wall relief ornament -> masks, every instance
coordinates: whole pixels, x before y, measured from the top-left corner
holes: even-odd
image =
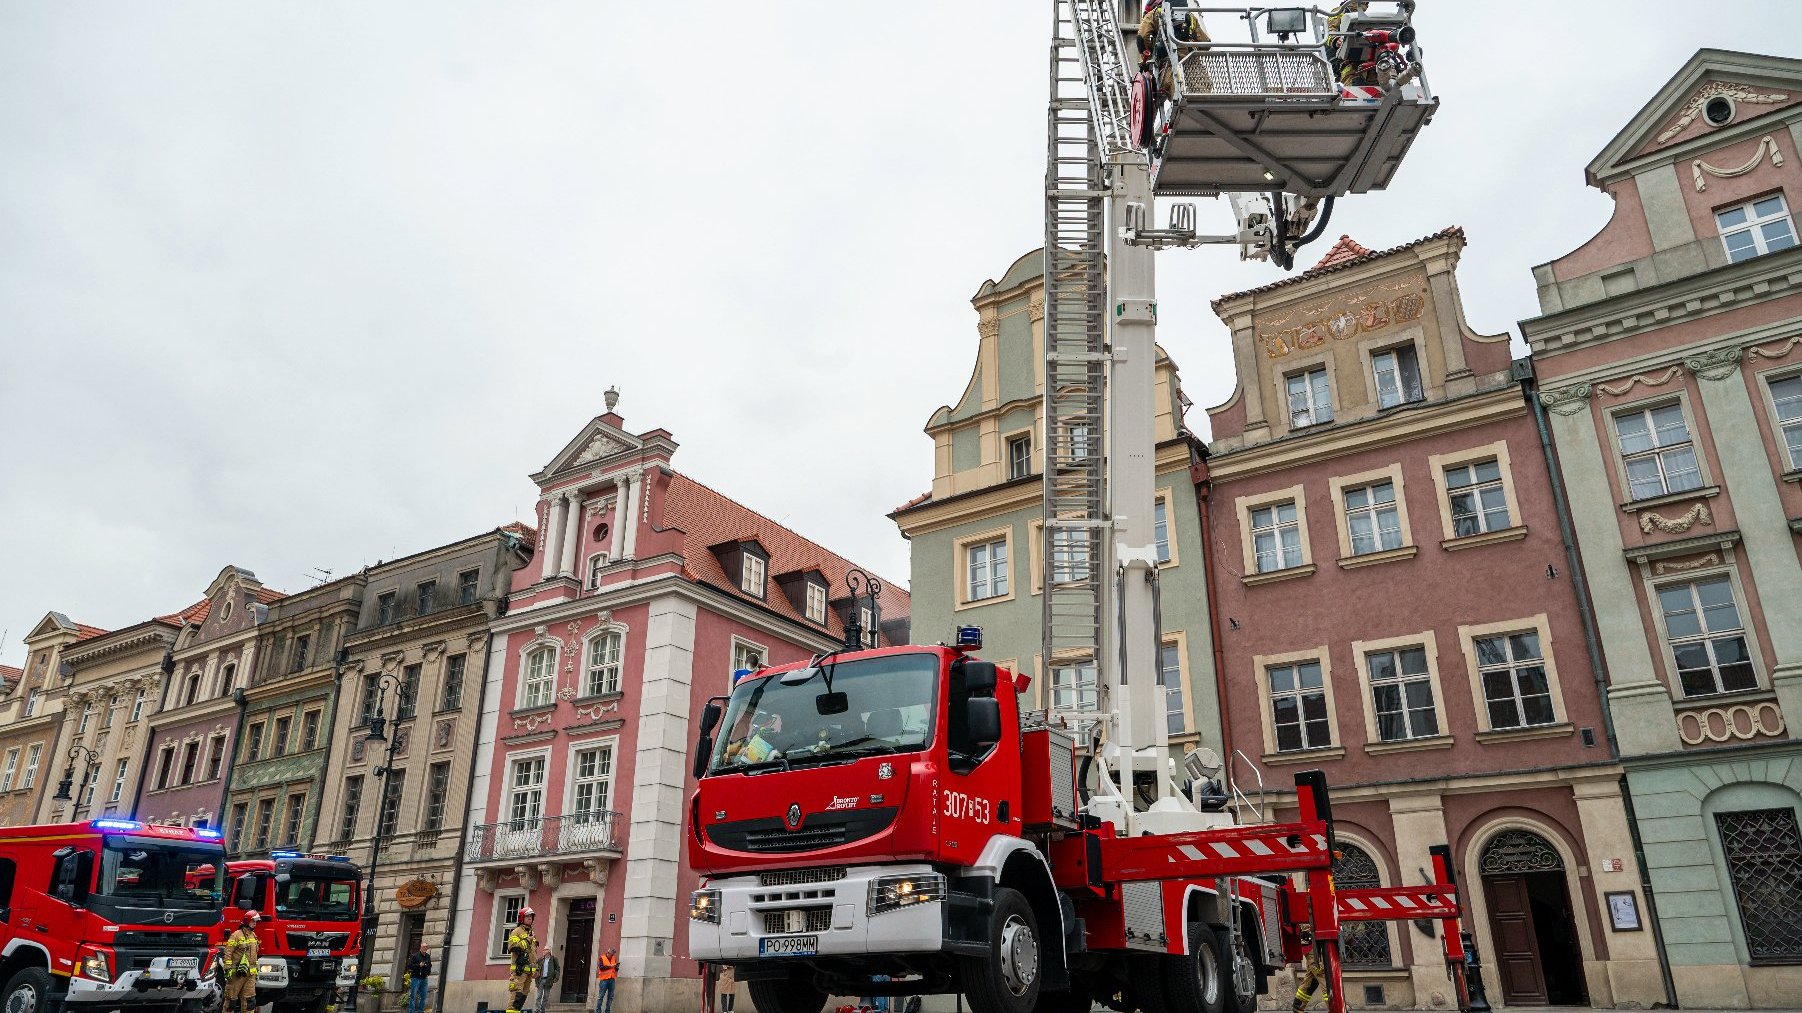
[[[1541,404],[1548,410],[1558,415],[1569,416],[1578,414],[1587,409],[1587,402],[1593,392],[1590,384],[1578,384],[1571,386],[1542,391],[1540,395]]]
[[[1639,525],[1643,533],[1649,535],[1655,530],[1668,534],[1673,534],[1687,532],[1698,523],[1713,526],[1713,519],[1706,503],[1697,503],[1688,511],[1675,519],[1667,519],[1651,511],[1642,512],[1639,517]]]
[[[620,700],[614,699],[578,706],[574,710],[575,716],[597,722],[601,720],[606,713],[620,711]]]
[[[516,730],[528,732],[536,731],[542,725],[551,724],[555,718],[554,712],[545,712],[516,717],[513,720],[513,726]]]
[[[1761,165],[1768,150],[1773,167],[1781,167],[1786,162],[1773,137],[1767,134],[1760,142],[1751,159],[1740,167],[1729,169],[1718,168],[1700,159],[1696,159],[1692,164],[1692,172],[1695,189],[1700,193],[1708,189],[1704,173],[1720,178],[1730,178],[1740,176],[1750,172]]]
[[[1618,388],[1603,384],[1596,384],[1596,390],[1613,397],[1621,397],[1629,393],[1638,385],[1643,384],[1651,388],[1661,387],[1671,382],[1681,372],[1681,367],[1672,365],[1661,377],[1655,378],[1648,374],[1634,375]]]
[[[454,720],[446,719],[437,722],[434,729],[434,749],[440,749],[449,748],[453,743],[455,724]]]
[[[1045,302],[1042,296],[1030,301],[1028,307],[1028,316],[1029,320],[1035,322],[1043,320],[1045,315]]]
[[[983,338],[994,338],[998,335],[1000,326],[998,318],[991,317],[979,320],[978,326],[979,336]]]
[[[603,433],[597,433],[589,442],[573,461],[571,465],[578,465],[588,463],[616,453],[628,448],[624,444],[612,439]]]
[[[1782,358],[1798,345],[1802,343],[1802,336],[1795,336],[1777,343],[1774,347],[1769,348],[1753,347],[1746,350],[1748,355],[1769,360],[1774,360]]]
[[[1314,348],[1333,340],[1343,340],[1398,324],[1416,321],[1423,315],[1426,304],[1424,295],[1415,291],[1407,291],[1395,297],[1373,297],[1374,291],[1352,296],[1352,305],[1333,312],[1327,307],[1303,309],[1299,315],[1310,318],[1295,326],[1284,327],[1297,316],[1289,315],[1267,322],[1272,329],[1259,333],[1257,339],[1269,359],[1281,358],[1298,349]],[[1400,286],[1380,286],[1390,291],[1398,291]]]
[[[1736,372],[1743,357],[1743,349],[1736,347],[1729,347],[1686,357],[1683,364],[1691,373],[1702,379],[1713,381],[1723,380]]]
[[[1699,745],[1704,742],[1721,743],[1752,740],[1761,737],[1774,737],[1784,734],[1786,726],[1780,706],[1771,700],[1756,704],[1731,706],[1680,713],[1677,721],[1680,737],[1688,745]]]
[[[1695,121],[1709,100],[1716,97],[1727,97],[1736,103],[1755,104],[1773,104],[1789,100],[1787,93],[1760,93],[1745,85],[1715,81],[1703,85],[1684,107],[1678,117],[1665,131],[1658,135],[1656,144],[1665,144]]]
[[[1661,561],[1653,565],[1654,576],[1661,576],[1678,573],[1685,573],[1720,565],[1720,557],[1716,554],[1710,553],[1691,560],[1678,562]]]

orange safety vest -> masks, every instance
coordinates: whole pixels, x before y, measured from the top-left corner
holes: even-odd
[[[613,980],[617,975],[618,959],[609,957],[604,953],[599,956],[596,978],[600,980]]]

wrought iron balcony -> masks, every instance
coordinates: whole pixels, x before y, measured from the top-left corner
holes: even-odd
[[[620,849],[617,833],[619,814],[611,811],[594,811],[473,826],[469,828],[465,849],[465,860],[472,863],[502,862],[550,857],[571,857],[601,853],[617,853]]]

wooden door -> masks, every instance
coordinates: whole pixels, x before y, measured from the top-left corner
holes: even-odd
[[[1548,999],[1525,876],[1483,877],[1488,903],[1492,937],[1496,951],[1493,962],[1501,981],[1505,1000],[1510,1005],[1547,1005]]]
[[[577,912],[573,907],[568,919],[563,954],[560,1001],[568,1003],[586,1002],[588,995],[588,984],[591,979],[595,920],[593,912]]]

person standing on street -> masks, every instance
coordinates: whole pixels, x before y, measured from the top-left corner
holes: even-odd
[[[610,948],[601,954],[597,963],[596,978],[596,997],[594,1013],[612,1013],[615,981],[617,977],[618,961],[617,949]]]
[[[432,973],[432,961],[427,948],[427,943],[422,940],[416,952],[409,956],[405,968],[409,981],[408,1013],[424,1013],[426,1005],[430,977]]]
[[[224,1013],[249,1013],[255,1005],[259,946],[254,930],[261,916],[255,910],[243,912],[239,925],[226,940],[224,950],[227,983],[224,998]]]
[[[517,916],[518,922],[508,935],[506,942],[506,951],[511,961],[508,983],[509,997],[508,1013],[523,1013],[532,985],[535,970],[532,961],[538,945],[532,931],[535,913],[531,907],[522,907]]]
[[[548,1002],[548,997],[559,980],[561,972],[558,960],[547,946],[541,951],[538,972],[538,995],[535,1008],[536,1013],[545,1013]]]

